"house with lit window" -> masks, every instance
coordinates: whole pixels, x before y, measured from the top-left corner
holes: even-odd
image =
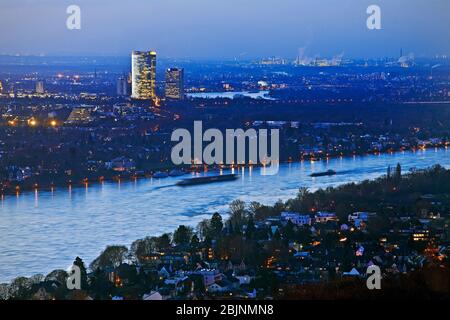
[[[292,212],[282,212],[281,215],[282,220],[286,222],[290,221],[292,223],[299,226],[308,225],[312,225],[312,219],[310,215],[304,214],[300,214]]]
[[[337,221],[338,219],[335,213],[322,212],[318,212],[315,216],[315,218],[314,219],[316,223],[324,223],[332,221]]]
[[[135,162],[131,159],[130,159],[123,156],[110,160],[112,161],[106,163],[106,167],[107,169],[119,172],[125,172],[135,170]]]
[[[376,215],[375,213],[363,212],[355,212],[353,213],[348,215],[348,219],[349,223],[352,223],[355,227],[359,228],[363,226],[361,225],[367,224],[370,218]]]

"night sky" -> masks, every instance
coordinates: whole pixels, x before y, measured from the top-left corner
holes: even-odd
[[[397,57],[402,47],[405,54],[414,53],[416,57],[450,53],[450,1],[444,0],[208,0],[0,0],[0,54],[95,55],[127,55],[132,50],[157,50],[159,56],[177,58],[248,58],[268,56],[295,58],[300,49],[305,56],[317,56],[330,57],[342,54],[351,58]],[[81,7],[82,30],[68,30],[66,26],[66,8],[73,3]],[[367,7],[372,4],[381,6],[382,30],[368,30],[366,26]]]

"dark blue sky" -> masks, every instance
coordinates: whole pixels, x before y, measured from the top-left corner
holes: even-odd
[[[343,54],[348,57],[397,57],[402,46],[404,53],[413,53],[417,56],[429,56],[450,53],[450,0],[444,0],[69,0],[0,0],[0,54],[93,54],[124,55],[135,49],[155,49],[162,57],[183,57],[216,58],[279,56],[294,58],[301,47],[306,56],[332,56]],[[72,4],[78,4],[82,10],[82,30],[69,32],[66,27],[66,7]],[[371,4],[380,5],[382,12],[382,30],[369,31],[366,26],[366,9]]]

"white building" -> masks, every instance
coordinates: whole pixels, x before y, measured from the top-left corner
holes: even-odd
[[[293,224],[301,226],[306,225],[311,225],[312,223],[312,217],[311,219],[310,215],[304,215],[291,212],[283,212],[282,211],[281,216],[284,221],[291,221]]]
[[[350,224],[351,222],[354,226],[359,228],[363,223],[367,223],[370,217],[377,215],[375,213],[361,212],[355,212],[353,213],[348,215],[348,220]]]

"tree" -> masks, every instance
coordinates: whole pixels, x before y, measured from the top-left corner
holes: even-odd
[[[249,208],[250,213],[254,214],[252,215],[255,216],[256,216],[257,212],[262,208],[262,204],[261,204],[258,202],[254,201],[250,203]]]
[[[401,180],[402,172],[401,166],[399,162],[396,167],[395,174],[395,178],[398,182],[399,181]]]
[[[74,261],[73,264],[73,265],[77,266],[80,270],[81,276],[81,287],[84,291],[85,290],[88,288],[88,284],[87,271],[85,265],[83,261],[80,257],[77,256]]]
[[[250,239],[254,236],[256,229],[254,222],[253,216],[254,215],[250,214],[247,222],[246,233],[246,238]]]
[[[44,281],[51,281],[56,282],[60,285],[65,286],[66,284],[66,280],[68,276],[67,272],[64,270],[54,270],[48,274],[45,278]]]
[[[8,284],[0,284],[0,300],[8,300],[10,297],[10,289]]]
[[[210,227],[212,235],[210,236],[215,237],[216,237],[220,235],[223,229],[223,223],[222,216],[218,213],[214,213],[210,221]]]
[[[245,219],[245,202],[241,200],[234,200],[230,205],[230,220],[233,226],[233,227],[241,229],[244,223]]]
[[[199,239],[197,235],[195,234],[194,234],[191,239],[191,243],[190,243],[192,248],[194,248],[194,249],[198,247],[199,243]]]
[[[282,200],[281,199],[279,200],[275,203],[274,208],[276,214],[279,214],[285,210],[285,206]]]
[[[388,218],[380,216],[374,216],[376,217],[371,217],[369,221],[367,226],[367,230],[370,236],[375,240],[376,240],[384,234],[388,232],[390,227]]]
[[[301,189],[300,187],[297,195],[297,199],[300,201],[305,201],[308,195],[309,196],[310,194],[309,189],[305,187],[301,187]]]
[[[251,281],[250,286],[254,288],[262,289],[267,293],[273,293],[278,286],[278,280],[276,275],[273,271],[262,269],[261,269],[257,271],[255,278]]]
[[[11,298],[13,299],[24,300],[28,299],[31,292],[31,289],[33,284],[31,280],[25,277],[19,277],[14,279],[11,283],[9,287],[9,293]]]
[[[141,263],[145,260],[145,257],[156,251],[156,247],[157,239],[156,237],[145,237],[147,238],[137,240],[133,242],[130,248],[130,256],[137,261]]]
[[[173,242],[177,245],[184,245],[189,244],[190,241],[193,235],[193,231],[191,227],[183,226],[185,225],[180,225],[176,231],[174,233],[173,238]]]
[[[120,266],[126,258],[128,251],[127,247],[123,246],[107,246],[105,250],[91,263],[90,268],[94,271],[98,269],[104,269],[108,267],[114,268]]]
[[[163,251],[169,249],[171,246],[171,234],[167,233],[166,233],[162,235],[162,236],[154,238],[155,242],[156,249],[160,251]]]
[[[100,269],[96,269],[91,276],[91,290],[96,293],[95,294],[95,298],[98,299],[108,299],[110,291],[113,289],[113,284],[108,280],[106,276]]]
[[[209,238],[211,233],[210,228],[211,230],[210,223],[211,225],[211,220],[207,219],[205,219],[198,223],[198,224],[196,228],[198,234],[201,239],[204,240],[207,238]]]
[[[230,216],[229,220],[233,228],[236,233],[240,232],[245,222],[246,214],[245,206],[245,202],[241,200],[234,200],[230,205]]]
[[[288,221],[285,227],[284,226],[283,235],[284,238],[289,240],[293,240],[295,235],[295,227],[293,223],[289,220]]]

